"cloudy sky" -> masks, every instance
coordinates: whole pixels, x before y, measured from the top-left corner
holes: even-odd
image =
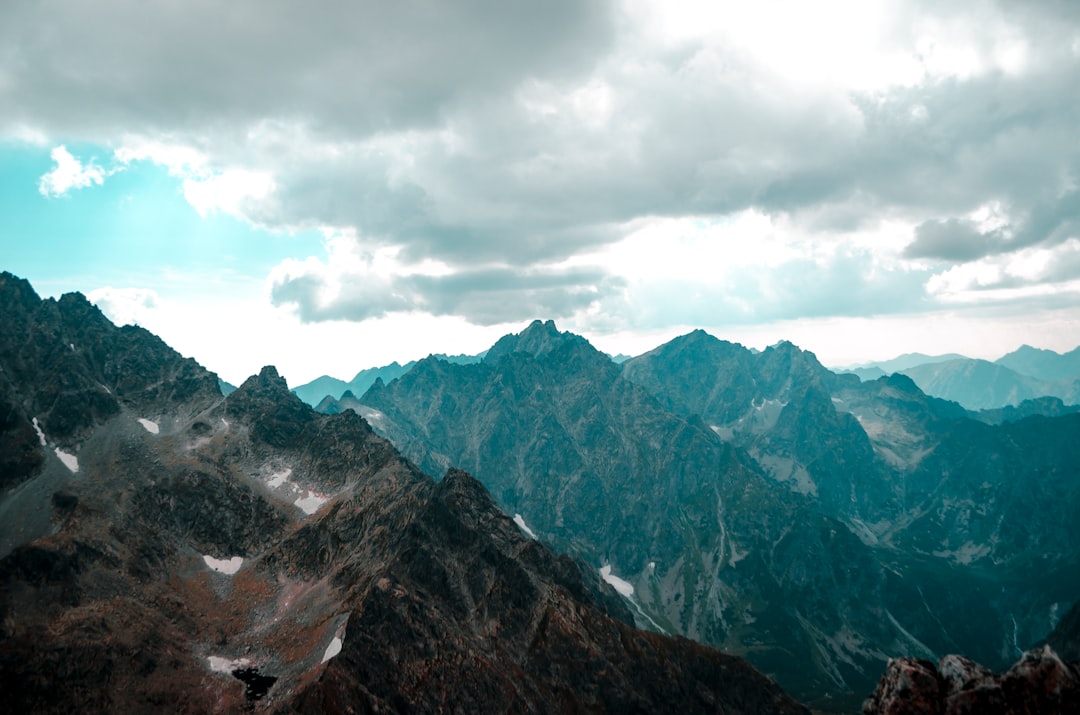
[[[360,368],[437,353],[475,353],[534,318],[551,318],[610,352],[638,353],[697,326],[757,348],[787,338],[835,366],[919,351],[995,358],[1023,343],[1065,351],[1080,341],[1080,2],[760,2],[435,0],[297,2],[185,0],[9,0],[0,4],[0,267],[30,279],[42,296],[82,290],[118,323],[138,322],[234,383],[271,362],[295,385],[326,373],[348,379]]]

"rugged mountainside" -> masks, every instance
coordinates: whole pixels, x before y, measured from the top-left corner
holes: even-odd
[[[271,367],[222,398],[215,377],[138,328],[116,328],[78,294],[41,302],[25,281],[0,273],[3,472],[0,511],[0,678],[6,707],[16,712],[406,712],[452,710],[466,712],[648,712],[666,708],[690,712],[806,712],[746,662],[689,641],[635,630],[617,618],[629,619],[597,576],[524,535],[474,478],[452,469],[438,484],[420,472],[353,412],[320,416],[291,394]]]
[[[919,597],[928,612],[947,625],[947,638],[904,624],[932,653],[964,652],[1000,668],[1053,627],[1054,616],[1080,592],[1075,566],[1080,558],[1080,542],[1072,526],[1080,510],[1080,417],[1072,413],[1050,419],[1038,416],[992,427],[971,419],[960,406],[924,395],[908,377],[897,374],[868,383],[830,374],[809,354],[782,344],[758,356],[699,332],[676,340],[625,364],[627,377],[649,381],[685,415],[700,409],[709,420],[729,419],[714,428],[749,451],[773,479],[814,497],[820,510],[841,520],[875,551],[875,557],[919,583]],[[757,385],[757,397],[716,407],[701,402],[703,395],[735,393],[732,383]],[[752,367],[741,377],[729,369],[733,354]],[[691,390],[684,390],[686,364],[697,365]],[[775,366],[779,365],[793,377],[778,381]],[[760,419],[771,407],[780,412],[768,422]],[[990,591],[998,592],[988,605],[986,597]]]
[[[1080,553],[1080,541],[1065,533],[1080,504],[1080,444],[1080,418],[1070,413],[1049,420],[1038,416],[993,426],[972,419],[958,405],[924,395],[909,379],[899,374],[866,383],[825,370],[811,354],[784,343],[757,355],[698,331],[625,363],[624,376],[665,398],[680,415],[702,415],[718,434],[747,449],[773,479],[814,497],[825,511],[844,520],[871,545],[882,542],[961,563],[984,559],[997,563],[1024,558],[1060,559]],[[1036,547],[1027,542],[1032,530],[1041,532]],[[1039,514],[1038,528],[1032,529],[1032,514]],[[742,371],[730,368],[738,360]]]
[[[871,690],[889,655],[965,652],[1001,668],[1053,626],[1054,614],[1079,593],[1076,536],[1066,533],[1080,503],[1076,446],[1080,423],[1069,417],[995,427],[973,421],[960,405],[928,397],[902,374],[867,383],[823,369],[812,355],[784,343],[757,354],[697,331],[619,367],[579,338],[537,321],[520,334],[500,339],[480,365],[458,366],[427,359],[393,383],[376,385],[358,400],[374,427],[431,471],[457,465],[472,471],[527,528],[590,562],[618,583],[637,613],[639,623],[699,639],[745,655],[802,698],[823,707],[850,707]]]

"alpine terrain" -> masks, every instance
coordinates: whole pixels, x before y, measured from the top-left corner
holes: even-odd
[[[580,338],[539,321],[497,342],[478,365],[455,365],[431,357],[389,384],[378,381],[361,397],[348,403],[422,468],[437,474],[454,465],[475,474],[523,528],[591,565],[622,594],[640,626],[697,640],[746,657],[806,702],[823,709],[857,710],[892,657],[961,653],[1001,670],[1047,634],[1080,594],[1080,479],[1080,415],[1036,416],[989,425],[953,402],[926,396],[906,375],[894,375],[867,382],[823,368],[813,355],[785,342],[758,353],[697,331],[618,365]]]
[[[322,416],[300,401],[270,366],[223,398],[216,377],[139,327],[116,327],[78,293],[42,301],[26,281],[0,273],[0,662],[0,686],[9,712],[651,712],[806,713],[771,680],[740,659],[682,638],[634,630],[629,611],[597,573],[549,550],[501,512],[478,481],[454,468],[436,482],[406,460],[356,412]],[[688,512],[665,502],[660,483],[625,518],[628,531],[649,523],[653,509],[674,515]],[[671,569],[667,560],[698,541],[705,555],[713,530],[686,523],[680,537],[689,541],[656,556],[658,580]],[[851,542],[854,555],[865,551],[836,521],[823,520],[816,529],[801,527],[811,539]],[[741,469],[733,449],[708,438],[721,473]],[[611,552],[612,563],[628,575],[635,544]],[[701,486],[699,519],[711,515],[717,489]],[[564,511],[564,522],[578,526],[593,504]],[[552,531],[557,519],[536,509],[536,528]],[[687,443],[707,438],[709,430],[683,425]],[[725,564],[750,546],[724,541]],[[767,491],[761,476],[745,472],[746,488]],[[597,500],[610,488],[594,478]],[[672,479],[697,479],[689,469]],[[555,473],[543,489],[557,490]]]

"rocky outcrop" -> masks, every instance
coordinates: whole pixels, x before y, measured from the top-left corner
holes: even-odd
[[[913,658],[890,659],[885,673],[875,691],[863,705],[864,715],[960,715],[972,713],[983,713],[999,715],[1022,715],[1070,713],[1080,711],[1080,665],[1063,661],[1048,645],[1026,652],[1005,674],[996,674],[963,656],[947,655],[936,664]]]
[[[0,364],[13,417],[0,424],[3,444],[25,444],[34,459],[0,495],[0,687],[11,712],[605,712],[808,712],[744,660],[689,641],[638,631],[625,622],[632,617],[595,573],[529,537],[497,507],[481,484],[463,472],[451,470],[438,484],[413,466],[354,412],[321,416],[295,398],[273,368],[267,368],[223,398],[212,375],[174,354],[146,333],[113,327],[76,297],[40,302],[25,283],[6,276],[0,284],[0,302],[7,310]],[[77,402],[77,396],[100,392],[108,410]]]

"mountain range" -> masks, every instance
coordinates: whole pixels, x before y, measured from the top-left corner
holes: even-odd
[[[1026,401],[1047,397],[1059,398],[1069,405],[1080,404],[1080,348],[1062,354],[1025,345],[993,362],[969,358],[955,354],[932,356],[915,353],[903,355],[892,360],[869,364],[845,370],[869,381],[896,372],[910,376],[922,390],[928,394],[957,402],[971,410],[989,410],[1018,406]]]
[[[378,376],[359,398],[350,390],[312,410],[270,366],[231,392],[212,374],[139,327],[116,327],[78,293],[41,301],[26,281],[0,273],[0,684],[13,711],[518,712],[807,712],[780,687],[825,713],[867,711],[969,712],[971,703],[997,703],[1001,712],[1053,711],[1076,702],[1080,543],[1080,415],[1048,398],[978,416],[956,403],[928,396],[902,373],[865,381],[825,369],[812,354],[784,341],[758,353],[697,330],[621,364],[549,321],[537,321],[464,364],[430,356],[390,380]]]
[[[1080,592],[1079,543],[1072,525],[1080,511],[1080,416],[1036,417],[986,425],[956,403],[929,397],[903,374],[867,382],[824,369],[812,354],[784,342],[758,353],[696,331],[618,366],[583,339],[539,321],[493,345],[482,362],[465,366],[427,358],[392,383],[376,383],[351,405],[414,462],[435,474],[455,464],[478,476],[505,510],[542,539],[584,561],[620,587],[640,626],[690,637],[746,657],[807,703],[822,708],[857,708],[891,655],[965,653],[1000,669],[1047,633]]]
[[[362,394],[377,380],[389,382],[409,371],[416,364],[414,360],[402,365],[395,361],[385,366],[362,369],[348,382],[326,375],[291,389],[304,402],[315,407],[327,396],[337,399],[342,397],[347,392]],[[481,361],[484,354],[474,356],[437,354],[432,356],[450,362],[461,364],[469,364]]]
[[[317,414],[293,394],[271,366],[223,397],[217,377],[138,326],[116,327],[79,293],[42,301],[27,282],[6,273],[0,275],[0,660],[0,686],[9,712],[579,712],[807,712],[746,661],[685,639],[635,630],[631,613],[597,572],[549,549],[500,511],[483,486],[465,472],[451,468],[437,481],[424,474],[350,409],[333,416]]]

